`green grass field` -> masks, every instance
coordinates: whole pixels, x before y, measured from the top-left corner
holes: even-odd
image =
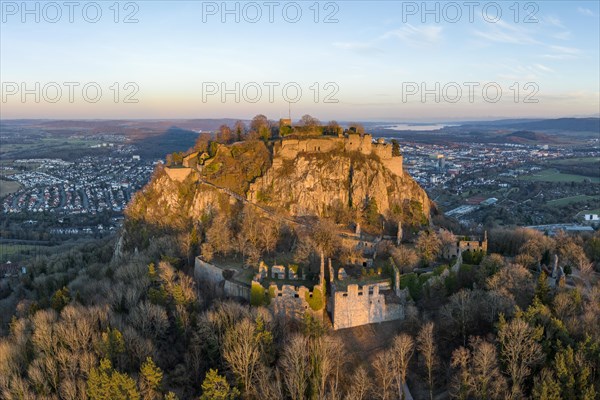
[[[4,263],[8,261],[18,261],[31,256],[32,255],[45,250],[47,247],[36,246],[34,245],[10,244],[0,244],[0,262]]]
[[[558,171],[554,169],[546,169],[532,175],[524,175],[519,177],[520,180],[533,181],[556,182],[582,182],[586,180],[589,180],[594,183],[600,183],[600,177],[588,177],[580,175],[563,174]]]
[[[10,194],[18,191],[22,186],[20,183],[13,181],[0,180],[0,197],[1,198]]]
[[[600,158],[598,157],[584,157],[580,158],[574,158],[559,160],[555,160],[550,162],[550,164],[569,165],[575,165],[588,164],[600,162]]]
[[[87,140],[64,138],[45,138],[25,143],[11,143],[3,144],[0,150],[0,154],[4,160],[12,159],[35,158],[63,158],[66,153],[79,151],[83,150],[90,151],[92,145],[96,145],[103,142],[92,140]]]
[[[547,202],[548,205],[555,206],[562,206],[574,203],[592,200],[600,201],[600,196],[577,195],[576,196],[572,196],[559,199],[552,200]]]

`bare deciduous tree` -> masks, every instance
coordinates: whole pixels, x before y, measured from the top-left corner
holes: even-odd
[[[216,139],[217,142],[225,144],[231,143],[234,139],[234,136],[229,126],[225,124],[224,124],[219,127],[219,128],[217,132]]]
[[[144,336],[148,336],[156,338],[160,338],[163,337],[167,330],[169,325],[168,316],[164,308],[158,305],[146,301],[142,302],[130,312],[129,319],[134,327],[140,331]]]
[[[476,317],[475,313],[476,309],[475,298],[473,291],[469,289],[461,289],[460,291],[450,296],[449,302],[442,308],[442,315],[456,327],[458,327],[463,342],[463,346],[466,346],[467,338],[467,330],[468,326],[472,325]]]
[[[476,398],[500,400],[505,398],[506,392],[506,380],[501,373],[499,368],[496,348],[493,344],[478,338],[471,340],[472,355],[471,359],[472,365],[472,377],[471,384],[473,393]]]
[[[469,367],[471,354],[467,348],[461,346],[453,351],[451,361],[451,366],[459,370],[453,377],[450,384],[450,392],[453,398],[456,398],[460,400],[464,400],[468,399],[472,377],[471,376]]]
[[[440,240],[442,248],[445,248],[451,246],[456,246],[457,240],[456,236],[450,231],[442,228],[439,231],[438,236]]]
[[[440,252],[441,248],[441,242],[437,234],[432,230],[424,230],[420,231],[416,242],[416,247],[421,258],[425,264],[429,264],[432,261],[436,259]]]
[[[225,255],[231,251],[233,240],[229,223],[226,217],[222,215],[218,215],[212,222],[206,233],[206,238],[207,242],[215,253]]]
[[[365,129],[363,125],[359,123],[353,122],[352,121],[349,125],[349,130],[354,132],[355,133],[362,135],[365,133]]]
[[[325,396],[327,388],[327,383],[330,382],[336,393],[339,379],[339,370],[345,358],[344,350],[342,342],[337,338],[328,335],[324,335],[313,338],[310,342],[311,352],[311,360],[313,375],[315,386],[318,390],[318,398],[322,400]]]
[[[400,268],[400,272],[403,273],[412,271],[417,264],[419,259],[417,254],[414,249],[406,246],[400,246],[392,248],[391,255],[396,265]]]
[[[336,248],[339,240],[336,233],[337,229],[336,225],[332,222],[328,220],[320,220],[318,224],[314,228],[312,233],[312,237],[316,250],[325,254],[326,257],[332,255]]]
[[[321,123],[317,118],[313,117],[307,114],[302,116],[299,122],[300,125],[305,127],[312,128],[313,128],[321,124]]]
[[[280,364],[288,392],[292,400],[300,400],[304,398],[308,385],[311,372],[311,368],[309,356],[309,348],[308,339],[299,334],[295,334],[289,341],[280,360]]]
[[[279,222],[271,221],[263,221],[261,231],[262,241],[264,248],[267,253],[271,253],[275,250],[279,237],[281,226]]]
[[[489,290],[494,290],[512,299],[522,308],[526,308],[533,298],[535,281],[529,271],[521,265],[515,264],[511,264],[501,269],[487,280],[487,286]]]
[[[392,351],[394,355],[394,365],[398,389],[399,398],[404,400],[404,392],[403,387],[406,381],[406,377],[410,360],[414,352],[414,341],[412,337],[403,333],[394,338],[392,346]]]
[[[208,151],[209,144],[212,138],[210,134],[206,132],[204,132],[200,134],[195,143],[194,148],[197,151],[204,152]]]
[[[279,369],[276,368],[272,369],[260,363],[256,373],[257,377],[256,389],[257,393],[260,393],[260,398],[268,400],[278,400],[284,398],[284,392],[281,375]]]
[[[506,398],[506,380],[500,371],[498,364],[496,349],[494,345],[479,338],[471,338],[469,348],[461,347],[455,350],[452,356],[452,366],[458,369],[458,373],[452,378],[451,389],[453,397],[460,399],[476,398],[477,399],[489,399],[498,400]]]
[[[260,345],[256,337],[256,328],[254,323],[248,319],[243,319],[225,334],[223,353],[223,357],[247,394],[252,394],[254,390],[254,382],[256,378],[255,374],[261,357]]]
[[[430,400],[433,400],[433,371],[437,363],[436,347],[433,333],[434,327],[433,322],[427,322],[421,329],[417,337],[418,349],[423,356],[428,375],[428,382],[429,386]]]
[[[32,340],[34,347],[34,351],[50,355],[52,355],[57,344],[57,336],[54,331],[54,325],[58,316],[54,310],[49,309],[36,312],[32,320],[32,327],[33,331]]]
[[[394,369],[393,354],[385,350],[378,353],[373,363],[373,368],[375,371],[375,375],[377,384],[376,388],[373,388],[374,395],[381,400],[387,400],[392,398],[393,394],[393,386],[396,375]]]
[[[519,254],[528,256],[532,259],[534,263],[538,263],[541,259],[545,252],[550,251],[556,246],[554,240],[540,232],[531,230],[528,233],[529,239],[519,248]]]
[[[501,321],[498,338],[501,348],[501,355],[511,379],[512,384],[511,393],[512,398],[520,398],[522,395],[522,385],[524,380],[531,372],[531,368],[539,363],[543,360],[544,356],[541,345],[537,342],[540,334],[525,321],[519,318],[514,318],[509,322]]]
[[[362,366],[359,366],[354,372],[351,378],[351,383],[346,395],[345,400],[363,400],[367,399],[372,387],[371,380],[366,369]]]

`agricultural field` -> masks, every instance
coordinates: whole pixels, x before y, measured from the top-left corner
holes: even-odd
[[[85,140],[77,138],[71,138],[59,137],[57,138],[43,137],[34,140],[28,139],[15,139],[11,142],[3,143],[0,152],[0,159],[7,161],[18,159],[37,158],[56,158],[71,159],[76,155],[80,157],[87,154],[91,155],[106,152],[107,148],[92,148],[91,146],[103,143],[98,140]]]
[[[568,182],[566,183],[575,182],[583,182],[587,180],[591,181],[593,183],[600,183],[600,177],[592,177],[580,175],[567,174],[561,173],[555,169],[550,168],[541,171],[532,175],[524,175],[519,177],[520,180],[532,181],[551,182]]]
[[[577,195],[573,196],[562,198],[548,201],[547,204],[553,206],[558,206],[558,207],[580,202],[587,201],[595,200],[600,202],[600,196]]]
[[[44,247],[36,245],[22,244],[12,244],[0,243],[0,262],[4,263],[8,261],[19,261],[30,257],[38,254],[43,255],[47,254],[47,250],[50,247]]]
[[[578,157],[574,158],[564,159],[558,160],[554,160],[549,164],[556,165],[554,164],[563,165],[576,165],[587,164],[600,163],[600,157]]]
[[[0,198],[4,198],[3,197],[16,192],[22,188],[22,186],[20,183],[13,181],[4,180],[0,179]]]

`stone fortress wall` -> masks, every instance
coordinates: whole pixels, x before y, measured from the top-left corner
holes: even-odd
[[[313,311],[306,300],[307,296],[311,297],[313,292],[304,286],[283,285],[280,290],[277,285],[273,284],[269,286],[269,291],[272,296],[269,307],[276,315],[284,316],[301,321],[306,313],[322,318],[322,310],[318,311]],[[321,289],[321,285],[315,285],[313,289]]]
[[[467,238],[459,238],[456,243],[449,245],[445,246],[442,250],[442,254],[445,258],[449,259],[453,257],[459,257],[463,252],[468,251],[482,251],[483,253],[487,253],[488,246],[487,233],[486,231],[482,239],[480,239],[471,237]]]
[[[268,289],[263,287],[256,279],[250,284],[225,277],[227,269],[218,266],[205,261],[199,256],[195,258],[194,276],[197,281],[202,281],[212,286],[218,293],[227,297],[241,298],[250,301],[251,285],[256,284],[260,285],[265,290],[265,294],[271,296],[269,307],[275,314],[282,315],[301,320],[306,312],[316,315],[320,312],[314,312],[306,301],[306,297],[311,297],[315,288],[320,290],[322,285],[315,285],[313,291],[302,285],[297,286],[285,284],[280,288],[275,284],[271,284]]]
[[[199,281],[203,281],[213,285],[215,289],[222,292],[222,294],[228,297],[235,297],[250,300],[250,286],[246,284],[225,278],[224,274],[226,270],[203,260],[199,256],[195,258],[194,278]]]
[[[386,143],[382,138],[373,143],[372,135],[368,134],[361,135],[357,134],[349,134],[345,137],[323,136],[316,137],[296,138],[284,138],[274,143],[273,151],[274,165],[280,164],[282,160],[293,160],[301,153],[325,153],[333,151],[354,152],[359,152],[365,155],[369,155],[373,154],[379,157],[384,166],[400,177],[403,173],[403,158],[401,155],[396,157],[392,156],[392,144]]]
[[[185,167],[165,167],[165,171],[171,180],[181,182],[185,181],[186,178],[191,174],[192,170],[191,168]]]
[[[345,290],[339,290],[335,278],[340,276],[340,269],[336,275],[330,261],[329,263],[330,293],[327,304],[327,309],[330,314],[334,330],[354,327],[369,324],[397,320],[405,318],[405,307],[408,296],[407,290],[400,290],[399,284],[400,276],[399,270],[393,265],[394,282],[393,287],[388,281],[362,285],[354,284],[349,284]]]
[[[386,297],[382,291],[392,292],[389,288],[389,284],[375,283],[377,284],[367,284],[360,286],[356,284],[350,284],[345,291],[332,290],[332,294],[330,304],[330,312],[332,316],[333,326],[334,330],[353,327],[367,324],[376,323],[400,319],[404,319],[405,315],[404,305],[401,301],[395,302],[386,301]]]
[[[351,284],[344,290],[337,290],[335,280],[330,278],[330,291],[324,300],[327,310],[330,314],[334,330],[400,319],[405,317],[405,302],[406,296],[404,292],[390,286],[389,282],[381,282],[363,285]],[[302,321],[303,316],[307,313],[319,318],[323,316],[323,310],[313,310],[307,302],[307,297],[311,298],[316,288],[323,293],[324,280],[322,283],[315,285],[312,291],[299,283],[298,286],[287,284],[279,286],[273,283],[267,289],[260,285],[270,297],[269,309],[275,314]],[[229,297],[242,298],[250,302],[251,284],[249,284],[225,278],[226,270],[196,257],[194,275],[196,279],[210,284],[222,295]],[[330,260],[329,264],[330,276],[334,275]],[[258,281],[254,280],[251,285],[260,284]]]
[[[283,138],[274,142],[273,149],[273,167],[281,166],[283,160],[293,160],[301,153],[326,153],[334,151],[351,152],[358,152],[364,155],[376,155],[384,166],[398,176],[403,176],[403,156],[392,156],[392,145],[379,138],[375,143],[371,134],[360,135],[356,134],[349,134],[345,136],[324,136],[291,138]],[[198,151],[184,157],[182,166],[170,167],[165,167],[166,173],[172,180],[182,182],[189,176],[194,168],[201,168],[197,163]]]

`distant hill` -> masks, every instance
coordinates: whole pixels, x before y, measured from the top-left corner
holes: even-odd
[[[138,138],[134,143],[139,149],[137,153],[144,158],[157,159],[164,158],[165,154],[182,151],[185,151],[193,146],[199,135],[198,132],[182,129],[175,127],[171,127],[162,134]]]
[[[537,143],[541,142],[546,143],[555,143],[556,141],[550,136],[543,133],[530,131],[520,130],[522,131],[516,131],[509,134],[504,137],[506,142],[519,143],[529,143],[533,142]]]
[[[513,119],[490,121],[476,121],[466,122],[461,126],[477,126],[491,128],[491,127],[508,128],[520,130],[539,131],[560,131],[583,132],[600,132],[600,118],[560,118],[556,119],[522,119],[524,120]]]
[[[544,120],[512,124],[509,126],[517,128],[531,130],[555,130],[581,132],[596,132],[600,133],[600,118],[562,118],[558,119]]]

